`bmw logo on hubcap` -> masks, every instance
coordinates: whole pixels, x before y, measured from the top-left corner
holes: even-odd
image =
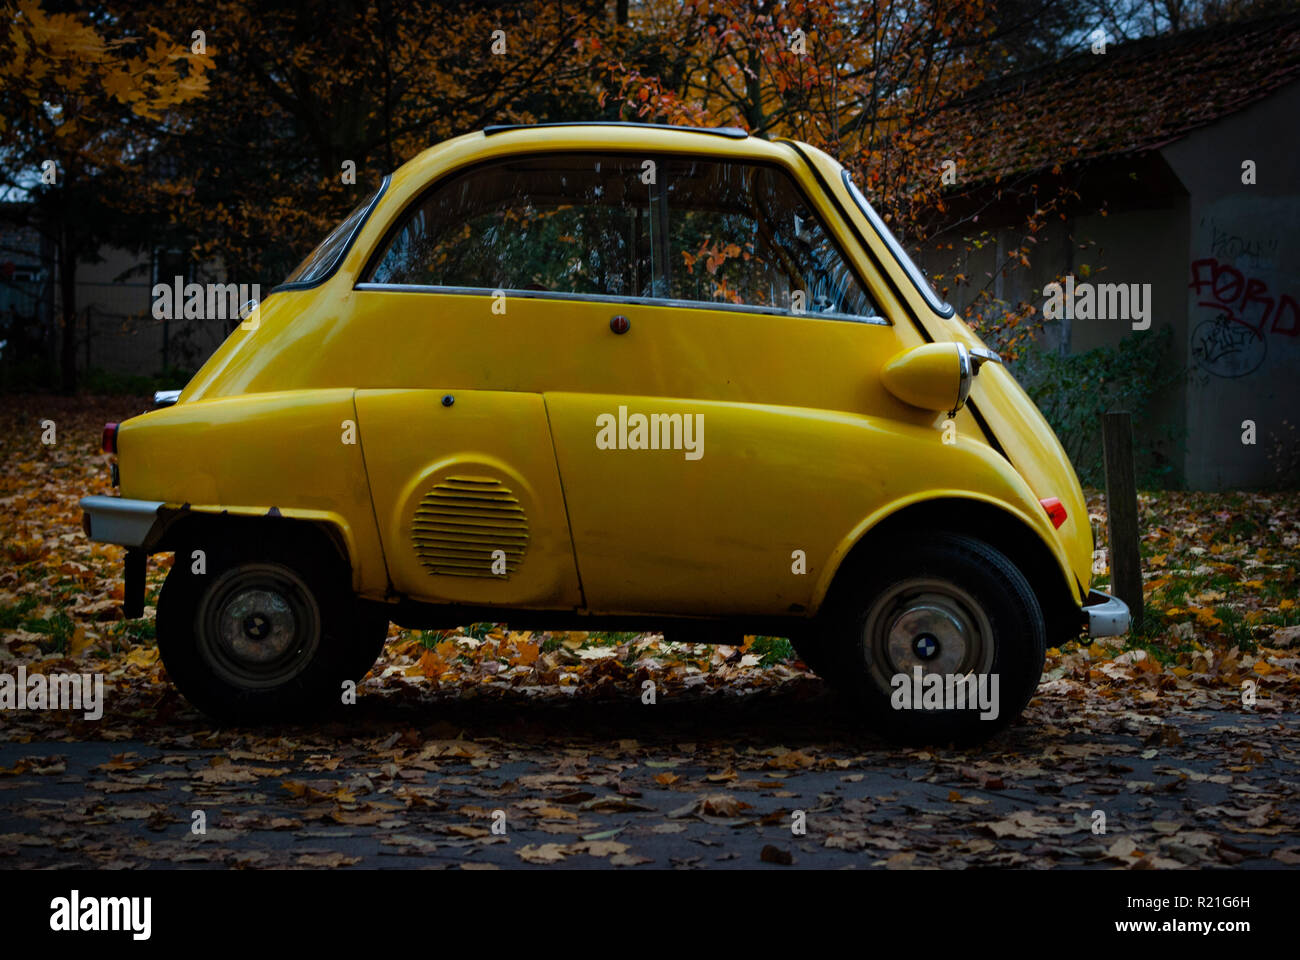
[[[933,658],[938,652],[939,647],[936,639],[931,634],[922,634],[915,638],[913,645],[916,655],[923,660],[928,660]]]
[[[269,632],[270,628],[269,618],[259,613],[248,616],[244,622],[244,631],[247,637],[254,640],[260,640],[265,638]]]

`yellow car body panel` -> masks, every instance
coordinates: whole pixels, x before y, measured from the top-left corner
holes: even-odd
[[[420,601],[518,605],[536,609],[578,609],[582,604],[558,475],[542,397],[534,393],[453,390],[361,390],[355,400],[365,441],[366,461],[393,584],[397,591]],[[499,550],[500,567],[493,571],[493,552]]]
[[[1092,531],[1086,500],[1075,471],[1054,432],[1012,375],[999,366],[986,365],[972,387],[971,397],[1002,443],[1009,460],[1039,497],[1056,496],[1067,510],[1066,520],[1058,530],[1053,531],[1052,542],[1064,551],[1080,597],[1086,597],[1091,587],[1094,558]]]
[[[586,394],[547,394],[586,599],[603,614],[701,610],[721,615],[801,615],[819,609],[840,561],[874,523],[921,499],[951,498],[992,502],[1046,539],[1052,527],[1029,488],[1008,463],[979,441],[961,437],[945,446],[934,428],[856,414],[794,407]],[[639,456],[592,446],[595,417],[620,405],[703,416],[705,459],[716,458],[709,471],[692,471],[678,450],[648,451]],[[926,488],[918,493],[914,471],[922,463],[928,472]],[[780,477],[778,491],[760,480],[764,476]],[[833,448],[833,459],[818,454]]]
[[[645,127],[569,127],[469,134],[428,149],[396,171],[331,275],[310,288],[274,291],[251,322],[232,332],[170,407],[124,422],[118,438],[122,496],[255,514],[268,509],[335,523],[350,546],[356,589],[365,597],[596,613],[813,616],[845,555],[880,521],[911,505],[950,497],[994,505],[1041,540],[1058,562],[1060,584],[1080,603],[1089,589],[1093,542],[1079,481],[1051,430],[1005,369],[987,362],[945,443],[945,414],[904,403],[883,385],[881,370],[904,350],[935,340],[983,346],[962,321],[934,311],[856,205],[834,160],[808,146]],[[719,309],[713,305],[506,293],[500,313],[485,293],[365,288],[363,270],[410,204],[445,175],[495,158],[573,151],[694,156],[774,165],[787,172],[831,231],[884,320],[864,323],[787,313]],[[421,503],[435,504],[445,478],[447,504],[482,482],[492,513],[524,514],[528,541],[523,561],[505,572],[431,573],[429,564],[479,563],[493,536],[510,537],[508,524],[478,536],[470,513],[450,511],[460,542],[428,562],[438,538],[413,547]],[[621,410],[704,416],[704,464],[683,462],[683,450],[602,450],[596,443],[599,418]],[[1055,531],[1037,500],[1057,496],[1068,510],[1066,526]],[[345,420],[356,420],[357,444],[340,442]],[[611,334],[612,315],[627,317],[628,333]],[[792,568],[796,550],[806,556],[806,573]]]
[[[351,389],[335,389],[238,395],[160,409],[125,422],[119,432],[118,453],[124,495],[198,513],[264,516],[277,511],[281,516],[330,523],[346,543],[353,566],[353,588],[361,595],[381,599],[387,591],[387,578],[359,442],[349,442],[349,422],[355,435],[356,414]]]

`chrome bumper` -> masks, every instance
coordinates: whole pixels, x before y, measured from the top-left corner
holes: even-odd
[[[158,510],[164,505],[162,501],[146,501],[104,496],[86,496],[79,501],[84,514],[83,527],[91,540],[136,548],[146,546],[159,518]]]
[[[1117,636],[1129,631],[1131,623],[1131,614],[1126,604],[1118,598],[1096,590],[1091,590],[1083,611],[1086,615],[1088,624],[1087,634],[1094,637]]]

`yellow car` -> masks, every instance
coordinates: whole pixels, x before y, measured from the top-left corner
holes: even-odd
[[[832,157],[799,141],[754,139],[742,131],[609,123],[488,127],[428,149],[385,179],[229,337],[182,391],[159,394],[157,409],[105,429],[122,495],[82,500],[88,536],[127,547],[127,614],[141,614],[146,556],[172,550],[177,556],[157,603],[157,641],[170,678],[197,707],[224,720],[252,721],[336,703],[378,658],[390,620],[417,629],[503,619],[515,627],[657,629],[681,639],[721,641],[752,632],[783,636],[875,726],[914,739],[981,739],[1017,716],[1038,684],[1047,644],[1127,630],[1125,605],[1090,589],[1094,544],[1079,481],[1051,429],[993,352],[941,301],[846,172]]]

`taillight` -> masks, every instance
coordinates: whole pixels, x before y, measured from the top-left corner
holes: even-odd
[[[101,448],[104,453],[117,454],[117,436],[119,424],[115,422],[109,422],[104,425],[102,433],[102,439]]]
[[[1067,519],[1067,511],[1058,498],[1052,497],[1040,499],[1040,503],[1045,510],[1054,527],[1059,529]]]

